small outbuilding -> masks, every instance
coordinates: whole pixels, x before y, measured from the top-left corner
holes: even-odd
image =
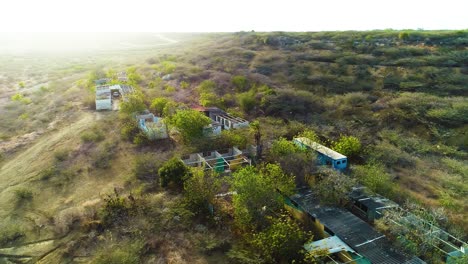
[[[96,89],[96,101],[95,99],[96,106],[96,110],[112,110],[112,100],[111,91],[109,87],[110,86],[97,86]]]
[[[161,117],[154,116],[154,114],[150,113],[149,114],[139,115],[135,116],[138,122],[138,126],[147,136],[150,140],[152,140],[163,139],[168,138],[168,132],[167,127],[165,123]]]

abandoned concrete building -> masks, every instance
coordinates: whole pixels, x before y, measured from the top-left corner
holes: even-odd
[[[128,82],[128,78],[126,72],[119,72],[117,75],[117,79],[119,82],[126,83]]]
[[[212,170],[216,172],[228,172],[236,169],[243,165],[251,165],[251,161],[248,157],[245,152],[242,151],[235,147],[223,150],[217,150],[190,154],[185,156],[181,159],[184,163],[186,165],[190,167],[197,167],[201,168],[205,170]]]
[[[133,92],[133,88],[131,86],[119,84],[113,85],[102,85],[96,86],[96,110],[113,110],[112,103],[113,105],[113,100],[120,97],[124,100],[126,95]]]
[[[199,106],[191,108],[203,113],[212,120],[212,124],[204,129],[204,134],[211,135],[219,135],[222,130],[227,130],[239,128],[248,127],[249,123],[248,121],[238,117],[233,116],[216,107],[204,107]]]
[[[319,164],[324,165],[329,165],[335,169],[342,170],[346,169],[347,165],[347,157],[333,150],[322,145],[307,138],[303,137],[298,137],[293,139],[293,141],[296,145],[302,149],[307,149],[315,151],[318,155],[318,160]]]
[[[161,117],[153,116],[155,115],[151,113],[147,113],[149,114],[137,115],[136,118],[138,123],[138,127],[143,131],[150,140],[164,139],[169,137],[168,135],[168,131],[167,126],[163,119]]]
[[[426,263],[417,257],[405,254],[392,247],[390,241],[382,234],[373,229],[369,224],[350,212],[341,208],[322,205],[316,195],[308,188],[298,190],[298,193],[286,199],[286,207],[296,218],[300,219],[308,226],[312,228],[314,235],[314,241],[304,246],[306,250],[326,249],[329,253],[328,258],[347,263],[360,263],[365,264],[372,263],[417,264]]]
[[[111,92],[109,88],[109,86],[97,86],[96,89],[96,100],[95,102],[96,106],[96,110],[112,110],[112,97]]]

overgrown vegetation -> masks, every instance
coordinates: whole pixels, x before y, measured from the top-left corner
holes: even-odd
[[[282,210],[284,195],[291,195],[298,186],[308,186],[328,205],[343,205],[352,186],[363,183],[369,191],[389,197],[400,203],[407,199],[422,203],[416,212],[438,212],[429,220],[466,240],[467,234],[467,134],[467,31],[400,31],[385,30],[361,32],[273,33],[242,32],[233,34],[202,35],[173,49],[129,51],[129,61],[111,63],[111,55],[102,64],[63,66],[59,73],[47,71],[52,82],[32,88],[32,80],[20,80],[4,67],[7,78],[0,79],[0,83],[21,88],[10,93],[0,103],[3,120],[0,132],[1,143],[14,141],[24,134],[27,142],[1,153],[0,166],[7,165],[29,182],[4,192],[0,183],[0,199],[18,202],[11,206],[5,203],[5,212],[14,212],[5,220],[0,220],[0,245],[7,247],[26,241],[51,237],[54,233],[77,235],[76,243],[67,245],[67,261],[87,253],[94,263],[185,263],[211,262],[220,263],[320,263],[323,252],[304,252],[302,245],[312,237],[305,229]],[[226,149],[233,146],[254,151],[253,165],[222,175],[190,169],[177,157],[189,153]],[[94,79],[109,77],[112,83],[118,83],[117,72],[127,71],[128,83],[138,91],[120,103],[120,113],[89,113],[94,103]],[[398,240],[402,249],[437,263],[442,258],[428,245],[435,240],[416,225],[401,229],[386,222],[383,231]],[[296,136],[302,136],[330,147],[349,157],[349,168],[342,173],[318,167],[316,153],[299,149],[291,140]],[[251,121],[251,128],[223,131],[219,137],[206,137],[211,120],[202,113],[189,108],[198,106],[215,107]],[[175,144],[151,142],[138,127],[133,116],[146,110],[167,119]],[[8,162],[27,150],[40,157],[30,162],[35,174]],[[93,117],[86,119],[86,129],[78,128],[76,134],[68,133],[60,142],[54,138],[85,114]],[[58,196],[50,212],[37,211],[45,199],[39,188]],[[44,148],[30,144],[36,139],[51,135],[52,143]],[[16,177],[1,174],[7,184],[17,184]],[[73,205],[79,208],[66,214],[58,211]]]

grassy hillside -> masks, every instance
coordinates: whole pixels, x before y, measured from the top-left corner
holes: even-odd
[[[351,168],[344,175],[402,204],[410,201],[435,210],[442,210],[445,216],[438,224],[465,240],[468,236],[468,153],[468,31],[387,31],[360,32],[270,33],[243,32],[230,34],[168,35],[170,39],[141,35],[108,37],[123,40],[117,45],[104,41],[101,48],[48,54],[32,52],[29,57],[14,53],[0,54],[0,109],[2,120],[0,127],[0,264],[7,259],[27,262],[58,263],[110,263],[114,260],[123,260],[127,263],[255,263],[268,260],[257,253],[266,250],[259,241],[269,229],[289,222],[278,216],[284,212],[274,211],[263,226],[247,230],[239,227],[236,202],[229,197],[216,200],[213,216],[188,204],[188,190],[160,186],[158,169],[174,155],[254,143],[253,132],[248,129],[223,134],[221,138],[187,143],[170,141],[151,143],[129,130],[123,113],[95,112],[93,108],[93,79],[112,75],[120,71],[128,71],[132,87],[136,88],[145,107],[158,113],[158,107],[151,104],[155,98],[166,98],[169,103],[161,113],[170,117],[176,109],[195,105],[216,106],[252,121],[259,120],[262,143],[266,147],[264,161],[280,163],[284,172],[294,174],[298,183],[304,178],[321,179],[316,167],[308,165],[308,157],[292,153],[280,138],[290,139],[300,133],[314,134],[325,145],[337,148],[343,136],[354,136],[363,147],[349,155]],[[219,192],[225,192],[233,185],[232,176],[219,177]],[[307,263],[295,247],[291,258]],[[295,238],[301,241],[311,237],[305,233]]]

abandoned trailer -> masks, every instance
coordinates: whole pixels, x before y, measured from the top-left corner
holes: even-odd
[[[293,139],[293,141],[299,148],[303,149],[314,150],[318,155],[318,162],[322,165],[331,165],[334,169],[341,170],[346,169],[347,165],[347,157],[333,150],[322,145],[307,138],[303,137],[298,137]]]

